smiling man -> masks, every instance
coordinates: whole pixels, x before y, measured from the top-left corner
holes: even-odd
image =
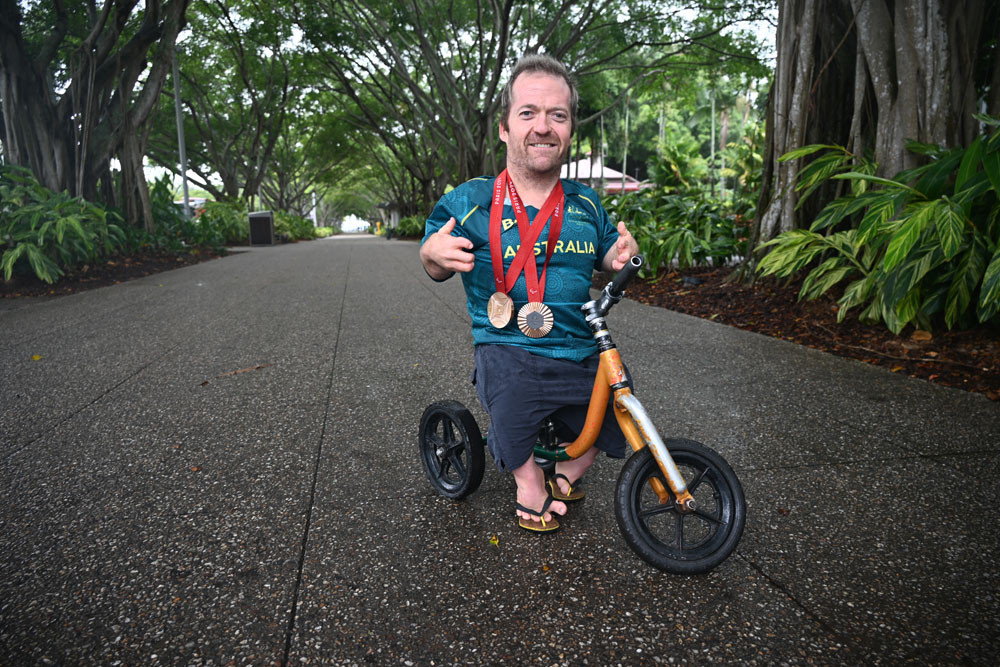
[[[461,272],[471,321],[476,364],[473,379],[481,403],[491,418],[487,444],[499,469],[513,473],[517,487],[516,510],[519,526],[533,532],[551,532],[560,526],[554,515],[565,515],[568,503],[584,498],[578,483],[600,450],[618,459],[625,455],[625,440],[614,418],[606,421],[595,446],[579,459],[558,463],[552,479],[547,480],[531,454],[544,419],[551,417],[562,440],[574,440],[583,426],[598,364],[597,346],[579,308],[590,299],[589,290],[594,269],[618,271],[639,249],[622,222],[615,229],[594,191],[578,182],[559,179],[561,165],[568,154],[576,121],[577,93],[574,81],[562,64],[546,55],[528,55],[518,61],[501,96],[499,136],[507,148],[507,167],[500,175],[470,180],[441,198],[428,220],[419,256],[429,276],[439,282]]]

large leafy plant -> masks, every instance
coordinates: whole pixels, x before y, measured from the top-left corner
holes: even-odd
[[[182,252],[195,247],[211,248],[214,252],[224,252],[225,246],[247,242],[249,226],[248,213],[245,204],[229,202],[208,202],[189,217],[181,205],[175,202],[170,177],[166,175],[154,183],[151,192],[153,216],[157,226],[152,244],[170,252]]]
[[[291,241],[308,240],[312,239],[316,237],[315,228],[311,220],[302,216],[296,215],[289,213],[278,211],[275,215],[275,233]]]
[[[218,245],[239,245],[247,243],[249,236],[249,210],[246,205],[241,202],[207,202],[203,210],[197,217],[197,223],[204,236],[210,236]]]
[[[869,322],[881,321],[896,334],[910,323],[929,330],[942,321],[948,329],[993,320],[1000,309],[1000,129],[1000,119],[978,116],[992,131],[977,138],[969,147],[945,150],[936,146],[911,142],[908,149],[927,156],[929,163],[887,179],[874,176],[875,165],[861,160],[860,169],[848,170],[856,159],[840,147],[811,145],[785,155],[787,160],[830,149],[801,172],[797,186],[806,196],[825,179],[836,178],[851,183],[850,192],[828,204],[808,228],[785,232],[761,247],[770,248],[757,267],[762,274],[788,278],[809,267],[799,298],[813,299],[845,282],[837,316],[842,321],[853,307],[864,307],[859,318]]]
[[[721,205],[695,196],[688,197],[672,194],[661,194],[654,191],[641,191],[612,199],[609,205],[609,211],[615,219],[625,221],[646,259],[645,276],[654,277],[660,268],[675,266],[682,270],[698,266],[710,265],[721,266],[732,258],[743,254],[746,249],[745,235],[737,225],[734,216],[725,214]]]
[[[0,265],[5,279],[9,280],[16,270],[29,270],[42,280],[51,284],[64,274],[66,268],[92,261],[121,247],[126,240],[118,215],[90,202],[64,193],[55,193],[41,185],[27,169],[15,166],[1,166],[0,171]]]

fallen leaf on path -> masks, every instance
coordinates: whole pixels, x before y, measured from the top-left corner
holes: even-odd
[[[33,361],[38,361],[42,359],[42,356],[37,354],[36,354],[31,357],[32,362]]]
[[[236,375],[269,367],[274,365],[272,362],[267,364],[259,364],[254,366],[231,371],[223,373],[216,377],[222,377]]]

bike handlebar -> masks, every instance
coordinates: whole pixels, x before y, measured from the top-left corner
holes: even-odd
[[[635,255],[630,259],[614,278],[608,287],[610,294],[613,298],[620,298],[624,293],[626,287],[632,281],[644,264],[644,257],[641,255]]]
[[[603,290],[599,299],[588,302],[581,307],[586,314],[586,320],[593,326],[607,314],[611,307],[622,299],[627,285],[635,278],[645,261],[643,256],[635,254],[625,265],[607,286]]]

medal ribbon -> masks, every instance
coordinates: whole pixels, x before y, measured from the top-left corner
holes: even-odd
[[[554,252],[555,244],[559,237],[563,216],[563,193],[561,182],[557,182],[532,223],[528,221],[527,214],[515,187],[506,170],[494,182],[494,194],[491,208],[489,233],[492,264],[497,291],[508,293],[513,287],[523,268],[530,302],[542,302],[544,295],[545,277],[548,264]],[[501,220],[505,192],[508,188],[517,222],[521,245],[504,277],[501,241]],[[536,261],[532,261],[528,270],[528,259],[534,257],[534,247],[550,215],[551,221],[540,285]]]

